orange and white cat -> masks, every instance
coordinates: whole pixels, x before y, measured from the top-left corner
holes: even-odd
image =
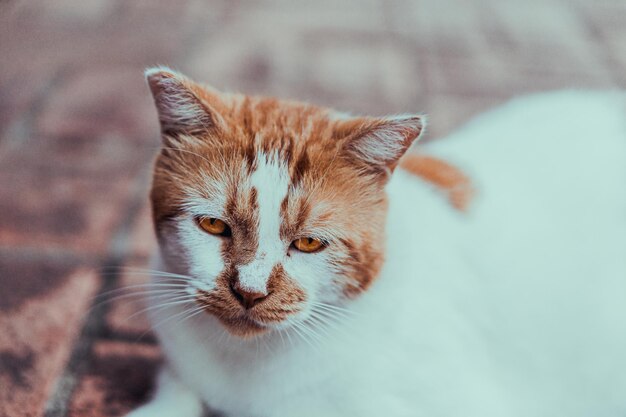
[[[423,130],[423,117],[410,115],[381,118],[357,117],[302,103],[216,92],[164,67],[146,71],[161,122],[163,146],[156,161],[151,199],[160,248],[151,299],[154,327],[166,357],[153,400],[131,413],[132,417],[200,417],[207,407],[233,417],[402,417],[626,416],[626,99],[624,93],[564,92],[522,98],[476,119],[453,136],[423,145],[420,156],[401,158]]]

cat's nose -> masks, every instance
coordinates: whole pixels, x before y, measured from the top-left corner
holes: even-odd
[[[250,291],[242,288],[238,281],[235,283],[231,284],[230,288],[234,296],[244,308],[249,309],[260,302],[267,297],[267,294],[260,292]]]

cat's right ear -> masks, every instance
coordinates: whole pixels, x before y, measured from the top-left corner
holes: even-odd
[[[181,134],[192,135],[197,135],[225,128],[225,123],[223,119],[211,103],[217,94],[212,94],[207,88],[197,84],[182,74],[165,67],[156,67],[145,70],[145,76],[153,96],[158,113],[162,134],[175,137]]]

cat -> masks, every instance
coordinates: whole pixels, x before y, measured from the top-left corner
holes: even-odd
[[[154,222],[160,248],[150,299],[152,320],[166,359],[152,400],[128,416],[199,417],[210,409],[234,417],[386,417],[626,416],[626,95],[622,92],[556,92],[520,98],[475,119],[448,138],[431,141],[402,157],[425,129],[424,116],[356,117],[304,103],[218,92],[166,67],[145,71],[161,124],[163,146],[156,160],[151,195]]]

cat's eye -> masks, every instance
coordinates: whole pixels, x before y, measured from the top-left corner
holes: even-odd
[[[205,231],[213,235],[230,236],[231,232],[229,226],[225,222],[221,220],[216,218],[206,217],[199,217],[198,222],[199,226]]]
[[[302,252],[309,253],[315,252],[320,250],[325,247],[324,243],[321,240],[309,237],[301,238],[293,241],[293,246],[298,250]]]

